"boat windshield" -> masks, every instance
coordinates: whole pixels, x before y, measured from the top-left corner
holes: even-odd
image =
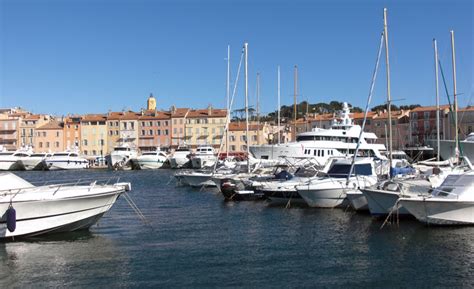
[[[32,154],[31,157],[43,157],[46,155],[44,154]]]
[[[297,177],[311,177],[315,176],[318,172],[316,169],[312,168],[307,168],[301,167],[296,170],[295,175]]]
[[[328,172],[328,176],[335,178],[346,178],[349,174],[351,166],[351,164],[334,164],[330,169]],[[372,169],[370,164],[366,163],[367,164],[355,164],[354,167],[353,171],[353,175],[372,175]]]
[[[154,152],[146,152],[142,153],[142,155],[155,155],[158,153]]]
[[[69,153],[56,153],[52,156],[69,156]]]
[[[114,150],[117,151],[128,151],[131,149],[127,147],[115,147]]]
[[[460,195],[464,192],[470,191],[470,189],[455,190],[455,188],[467,188],[471,187],[474,183],[474,175],[448,175],[442,184],[433,193],[434,196],[443,197],[455,197],[456,195]]]

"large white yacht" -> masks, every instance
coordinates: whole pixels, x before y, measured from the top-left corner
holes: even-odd
[[[466,156],[470,161],[474,160],[474,131],[466,137],[466,139],[459,142],[459,149],[460,151],[458,156]],[[456,155],[455,149],[456,145],[454,140],[440,140],[440,155],[443,160],[447,160],[454,159]],[[436,140],[433,140],[428,142],[432,147],[436,149],[437,145]]]
[[[118,146],[114,147],[114,150],[110,154],[106,156],[107,164],[110,169],[131,169],[132,165],[131,163],[131,159],[137,158],[138,153],[136,149],[132,147],[127,143],[123,143]]]
[[[43,170],[47,169],[46,159],[52,156],[52,153],[33,153],[35,154],[31,154],[28,158],[23,158],[22,162],[26,170]]]
[[[189,157],[188,157],[191,153],[190,149],[186,146],[185,145],[183,146],[179,146],[169,157],[170,167],[174,169],[179,168],[181,168],[191,161]]]
[[[263,159],[277,159],[283,156],[298,158],[310,158],[315,159],[320,166],[326,164],[328,159],[332,157],[354,155],[361,129],[361,126],[354,124],[350,116],[350,111],[347,103],[343,103],[343,110],[339,114],[339,118],[334,120],[330,129],[315,128],[311,131],[302,133],[297,135],[296,142],[292,142],[283,144],[270,145],[250,146],[250,151],[256,158]],[[377,136],[373,133],[367,132],[363,132],[360,142],[359,153],[364,156],[371,157],[386,158],[380,153],[386,150],[385,145],[381,144],[376,144]]]
[[[166,161],[167,157],[166,153],[162,151],[158,148],[157,150],[153,151],[148,151],[142,152],[140,156],[139,156],[135,159],[132,160],[134,164],[135,167],[141,169],[157,169],[161,168]]]
[[[46,165],[49,170],[63,170],[80,169],[84,169],[89,167],[89,161],[86,159],[80,156],[78,152],[74,150],[75,151],[68,151],[53,153],[52,156],[46,158],[45,161]]]
[[[198,169],[200,168],[213,166],[216,163],[217,159],[216,153],[213,147],[209,145],[203,145],[205,146],[200,146],[196,149],[196,153],[192,156],[191,160],[193,168]]]
[[[33,149],[29,148],[22,148],[16,151],[7,151],[2,148],[0,152],[0,170],[25,170],[25,167],[23,163],[23,160],[28,158],[31,154]]]

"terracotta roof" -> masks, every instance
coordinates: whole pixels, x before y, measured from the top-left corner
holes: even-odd
[[[127,111],[125,112],[110,112],[107,117],[107,120],[138,120],[139,116],[142,114],[131,111]]]
[[[209,109],[206,109],[190,110],[187,116],[187,118],[201,118],[208,117],[206,118],[221,117],[226,117],[227,115],[227,110],[225,109],[216,109],[212,108],[211,110],[211,114],[209,114]]]
[[[403,117],[408,116],[409,112],[410,111],[392,111],[392,118],[394,118],[399,119]],[[381,112],[374,115],[373,118],[382,119],[387,119],[389,116],[388,112]]]
[[[107,116],[104,114],[87,114],[83,116],[82,117],[81,122],[96,121],[105,121],[107,120]]]
[[[245,131],[246,129],[246,122],[231,122],[229,125],[229,131]],[[249,124],[249,131],[251,131],[262,130],[264,126],[263,124]]]
[[[436,111],[436,106],[425,106],[421,107],[418,107],[411,110],[411,112],[415,112],[432,111]],[[449,105],[440,105],[440,109],[442,110],[449,109]]]
[[[138,120],[155,120],[170,119],[171,117],[171,116],[170,112],[160,111],[150,110],[146,110],[143,113],[143,115],[139,116]]]
[[[52,121],[36,129],[39,130],[62,130],[64,126],[64,122]]]
[[[175,108],[175,109],[174,113],[171,113],[171,117],[173,118],[177,118],[184,117],[186,114],[190,109],[188,108]]]
[[[24,119],[25,120],[39,120],[41,117],[41,115],[27,115],[29,116],[25,116]]]
[[[352,119],[363,119],[365,115],[365,112],[354,112],[356,113],[351,113],[350,116]],[[367,113],[367,117],[369,118],[373,118],[375,116],[376,112],[370,111]]]

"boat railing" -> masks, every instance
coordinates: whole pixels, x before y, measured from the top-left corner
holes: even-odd
[[[46,187],[49,189],[57,188],[56,189],[53,194],[54,196],[61,188],[65,187],[72,188],[80,186],[106,186],[110,184],[119,183],[120,181],[120,177],[108,177],[104,178],[85,178],[70,182],[60,182],[66,180],[51,180],[43,182],[31,182],[32,186],[24,186],[26,187],[8,189],[0,190],[0,196],[4,196],[11,195],[15,196],[19,194],[25,193],[29,191],[35,190]],[[54,184],[49,184],[53,182],[57,182]],[[38,184],[40,185],[33,185]]]

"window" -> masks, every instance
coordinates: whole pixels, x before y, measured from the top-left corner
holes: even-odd
[[[167,128],[165,131],[165,135],[169,135],[169,130]]]
[[[142,126],[145,126],[145,122],[143,120],[141,123]]]
[[[153,121],[149,121],[149,126],[153,126]]]
[[[111,126],[113,126],[113,122],[111,120],[109,123],[109,126],[113,127]]]
[[[48,142],[46,142],[46,148],[49,148],[50,147],[50,143]]]
[[[92,154],[95,155],[97,154],[97,151],[95,150],[93,150]]]
[[[257,136],[255,135],[253,135],[252,138],[253,141],[257,141]]]
[[[141,130],[141,135],[144,136],[145,134],[145,130]]]
[[[43,137],[46,137],[46,132],[43,132]]]
[[[174,134],[177,134],[177,128],[174,128],[173,131]]]
[[[430,117],[430,113],[431,112],[428,111],[424,112],[424,117],[425,119],[429,119]]]
[[[240,138],[241,141],[246,141],[246,136],[244,135],[243,134]]]
[[[179,133],[182,134],[183,132],[183,128],[179,128]]]
[[[236,146],[235,145],[231,145],[230,148],[231,151],[236,151]]]
[[[150,129],[149,131],[149,135],[151,135],[152,137],[153,133],[153,130]]]
[[[157,134],[158,136],[161,135],[161,130],[157,130]]]
[[[179,124],[183,124],[183,119],[180,119],[179,122]]]
[[[134,122],[130,122],[130,126],[133,131],[134,128]]]
[[[109,132],[110,137],[111,136],[113,135],[113,131],[111,129]]]
[[[58,130],[56,133],[56,137],[59,137],[60,133]]]
[[[119,130],[115,131],[115,135],[119,136],[117,135],[119,135],[119,131],[117,131]]]
[[[83,145],[86,146],[88,145],[88,140],[86,139],[84,140],[83,141]]]
[[[173,124],[176,125],[177,124],[177,120],[175,119],[173,119]]]
[[[42,148],[43,147],[43,143],[41,142],[39,142],[39,148]]]
[[[88,151],[86,150],[84,150],[84,155],[88,155]]]
[[[230,135],[229,140],[230,138],[230,141],[234,142],[235,140],[235,136],[234,135]]]
[[[59,142],[55,142],[55,147],[58,148],[59,148]]]
[[[115,123],[116,128],[117,127],[119,126],[119,122],[117,120]]]
[[[167,121],[165,121],[165,126],[169,126],[169,122]]]
[[[161,122],[159,121],[157,121],[157,126],[161,126]]]

